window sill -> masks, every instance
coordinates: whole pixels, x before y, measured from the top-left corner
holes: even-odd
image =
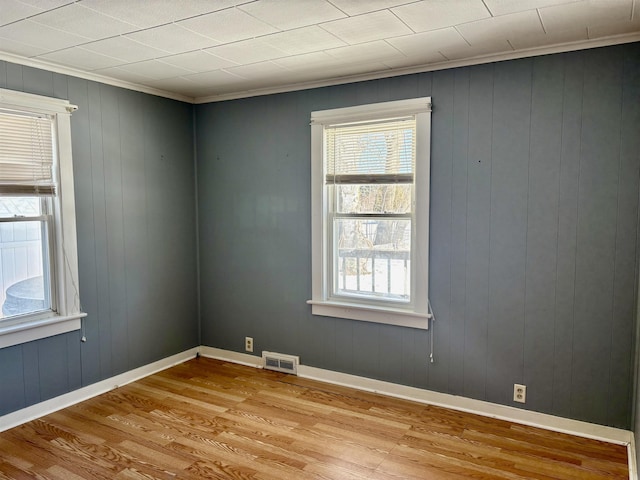
[[[356,320],[427,330],[429,325],[430,314],[413,312],[399,309],[374,307],[357,304],[342,303],[325,301],[308,300],[307,303],[312,306],[312,314],[339,318]]]
[[[87,315],[86,313],[78,313],[76,314],[61,316],[55,316],[6,325],[0,324],[0,348],[4,348],[44,338],[81,329],[81,319]]]

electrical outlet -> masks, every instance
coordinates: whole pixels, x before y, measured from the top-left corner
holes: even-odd
[[[522,403],[526,403],[526,386],[524,385],[518,384],[514,384],[514,389],[513,400],[516,402]]]
[[[249,352],[253,352],[253,338],[251,337],[245,337],[245,351]]]

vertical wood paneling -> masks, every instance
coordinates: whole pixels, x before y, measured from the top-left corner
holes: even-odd
[[[353,335],[351,348],[353,353],[352,363],[352,367],[354,374],[367,377],[372,377],[376,378],[380,375],[379,370],[379,362],[381,361],[380,352],[380,326],[376,324],[372,324],[364,322],[354,322],[353,327]]]
[[[0,349],[0,365],[3,365],[0,369],[0,385],[3,385],[0,389],[0,415],[6,414],[24,407],[26,405],[25,392],[25,385],[23,373],[24,369],[23,366],[22,349],[21,345]]]
[[[68,387],[69,391],[72,391],[82,387],[82,369],[81,346],[81,332],[78,331],[67,333],[65,336],[67,344],[66,349],[68,362],[67,363],[67,369]]]
[[[398,373],[402,372],[403,364],[403,352],[402,354],[403,341],[402,330],[391,326],[383,325],[379,325],[379,378],[386,381],[398,381]]]
[[[323,89],[200,107],[198,135],[205,160],[200,161],[201,212],[203,292],[203,337],[214,346],[242,350],[242,337],[254,334],[258,348],[296,349],[306,364],[328,365],[334,369],[510,404],[512,382],[523,381],[529,385],[529,408],[624,427],[630,423],[632,344],[635,272],[638,188],[638,46],[631,45]],[[194,232],[188,216],[181,227],[164,234],[162,218],[180,225],[180,213],[190,202],[190,177],[189,124],[170,102],[0,61],[0,86],[70,99],[81,107],[72,118],[76,182],[81,288],[88,342],[80,347],[78,333],[0,351],[10,368],[1,374],[15,396],[0,396],[0,411],[7,412],[77,386],[91,382],[142,364],[194,341],[173,319],[178,307],[169,315],[149,300],[157,296],[176,299],[181,308],[193,304],[194,255],[183,247]],[[299,105],[314,103],[314,110],[413,96],[433,95],[431,298],[436,314],[436,364],[428,364],[428,333],[326,318],[318,327],[304,303],[309,293],[308,200],[308,112]],[[164,193],[174,176],[180,201],[172,203]],[[241,127],[251,133],[243,144],[232,136]],[[174,289],[162,270],[178,270]],[[157,345],[148,333],[160,330],[167,333]],[[172,162],[182,149],[185,160]],[[219,226],[232,225],[233,236]],[[196,320],[186,322],[191,333]]]
[[[0,61],[0,88],[7,88],[7,63],[3,61]]]
[[[611,373],[609,377],[609,402],[607,422],[612,423],[624,419],[630,425],[631,417],[628,407],[633,395],[633,364],[627,360],[633,357],[633,343],[635,314],[634,301],[636,294],[636,263],[630,260],[637,258],[636,247],[637,217],[640,169],[637,162],[640,154],[640,111],[637,107],[640,103],[640,49],[636,46],[621,59],[619,68],[622,74],[622,80],[620,152],[618,178],[617,219],[615,253],[613,313],[611,339]]]
[[[582,53],[577,53],[564,61],[565,69],[563,91],[562,138],[559,181],[558,234],[555,315],[555,325],[552,412],[558,415],[571,416],[571,386],[573,355],[573,334],[577,319],[575,315],[577,226],[578,208],[578,187],[580,167],[580,143],[582,124],[583,84],[584,66]]]
[[[54,73],[53,76],[53,97],[63,99],[69,99],[68,90],[68,77],[62,74]]]
[[[14,90],[22,91],[24,90],[23,73],[23,66],[11,63],[6,63],[6,88]]]
[[[450,71],[434,72],[433,77],[432,151],[431,158],[430,242],[429,287],[432,307],[438,320],[433,332],[438,351],[435,363],[429,365],[429,387],[439,391],[449,392],[449,370],[451,366],[450,350],[451,334],[450,308],[451,298],[451,211],[452,175],[453,115],[453,99],[454,73]]]
[[[122,280],[125,276],[124,243],[124,223],[123,218],[124,212],[122,188],[123,173],[120,146],[120,116],[118,91],[114,88],[103,86],[100,93],[102,110],[101,115],[103,129],[110,135],[103,135],[103,157],[109,160],[104,163],[104,178],[106,202],[105,215],[108,228],[106,241],[107,245],[108,273],[109,311],[111,322],[111,343],[110,347],[113,372],[120,373],[126,371],[129,365],[128,344],[128,321],[126,305],[126,295],[125,284]]]
[[[143,161],[145,196],[144,206],[146,229],[145,248],[149,298],[157,298],[165,291],[164,284],[168,281],[180,283],[179,272],[172,273],[173,280],[165,273],[171,271],[168,267],[168,263],[163,254],[165,250],[163,246],[169,238],[166,225],[170,223],[171,214],[166,200],[171,196],[166,194],[171,190],[171,185],[164,182],[165,176],[171,168],[171,156],[165,147],[166,137],[162,123],[164,116],[158,103],[161,99],[150,97],[143,97],[144,107],[141,111],[146,113],[143,117],[143,135],[144,154]],[[145,312],[148,318],[140,322],[145,330],[150,324],[148,319],[155,318],[158,328],[169,334],[167,319],[159,313],[165,307],[159,302],[151,302],[144,305]],[[168,335],[151,345],[147,353],[149,359],[159,358],[159,354],[164,348],[163,343],[168,340]],[[150,121],[153,116],[162,120],[156,122]],[[151,204],[158,208],[150,208]],[[179,182],[178,176],[175,182]]]
[[[336,327],[336,361],[339,366],[336,370],[341,371],[348,371],[353,363],[353,341],[358,340],[354,338],[354,322],[341,319],[337,319],[335,323]],[[310,321],[314,321],[312,317]]]
[[[638,152],[637,46],[627,46],[541,57],[201,106],[197,106],[201,245],[212,246],[201,252],[202,288],[213,293],[202,301],[203,343],[242,351],[242,337],[251,331],[260,348],[291,347],[304,363],[525,408],[628,428],[630,409],[631,334],[635,275],[632,271],[636,254]],[[430,256],[430,298],[435,311],[435,364],[429,364],[429,332],[314,317],[308,313],[310,257],[308,217],[309,147],[308,119],[311,111],[415,96],[433,96]],[[529,400],[524,406],[511,402],[514,382],[527,383]],[[286,191],[286,205],[294,205],[287,220],[274,214],[283,208],[278,189]],[[287,244],[291,224],[302,230],[303,240]],[[240,124],[246,133],[240,142],[234,133]],[[245,304],[248,297],[258,299],[259,307]],[[277,266],[281,262],[297,264],[295,269]],[[239,232],[251,232],[259,239],[247,238]],[[233,224],[231,233],[218,227]],[[285,183],[279,180],[295,170]]]
[[[22,355],[22,371],[24,386],[25,407],[41,401],[41,380],[39,366],[40,365],[38,343],[36,342],[31,342],[20,346],[20,350]]]
[[[594,385],[608,385],[612,373],[611,353],[614,275],[620,151],[621,68],[619,51],[595,50],[587,53],[587,58],[598,65],[598,69],[585,69],[582,127],[577,240],[575,314],[581,323],[580,328],[574,328],[574,348],[572,386],[572,414],[580,418],[602,423],[607,422],[608,388],[594,388]]]
[[[92,319],[98,323],[100,346],[100,378],[106,378],[112,370],[111,339],[111,323],[106,319],[110,319],[109,266],[107,247],[107,233],[103,136],[101,91],[101,85],[94,83],[88,83],[88,89],[87,106],[89,118],[89,149],[91,168],[91,178],[87,180],[91,183],[93,209],[91,213],[93,221],[93,233],[94,251],[92,260],[95,264],[96,289],[97,293],[96,304],[96,316]]]
[[[68,99],[79,106],[71,121],[75,185],[81,303],[87,314],[82,332],[74,332],[0,350],[1,374],[0,414],[8,413],[155,360],[180,352],[197,344],[197,321],[193,146],[192,106],[154,97],[152,102],[142,101],[148,96],[32,68],[0,62],[0,86],[16,90]],[[157,138],[146,138],[147,143],[156,142],[158,147],[153,153],[159,158],[169,150],[174,162],[160,174],[159,188],[162,192],[162,202],[148,203],[144,187],[145,167],[160,171],[164,165],[152,162],[145,164],[145,121],[158,126],[147,130]],[[155,272],[162,279],[152,297],[144,254],[150,249],[162,271]],[[161,240],[149,242],[146,218],[163,219],[163,230],[157,227],[154,232]],[[132,328],[128,325],[127,307],[134,319]],[[120,137],[121,125],[125,126],[127,134],[123,142]],[[123,189],[127,189],[129,203],[123,202]],[[87,343],[80,343],[81,333],[86,334]],[[123,217],[125,210],[129,214],[126,225]],[[171,304],[163,309],[161,300]],[[159,305],[153,312],[148,305]],[[123,103],[130,108],[119,109]],[[129,243],[125,244],[125,229]]]
[[[144,105],[141,96],[133,92],[127,92],[122,96],[120,121],[121,151],[122,165],[125,166],[122,183],[124,212],[124,243],[125,279],[128,326],[127,342],[131,362],[135,365],[141,365],[148,362],[151,357],[150,351],[153,347],[145,340],[149,327],[154,321],[149,315],[148,301],[150,290],[148,271],[148,236],[147,225],[148,219],[145,214],[147,207],[147,189],[145,172]]]
[[[530,138],[531,78],[531,63],[528,59],[508,63],[495,70],[492,146],[491,210],[490,271],[490,288],[487,400],[507,405],[512,398],[512,384],[523,380],[524,303],[528,178]]]
[[[449,373],[449,392],[458,395],[462,394],[464,390],[464,352],[466,307],[467,221],[468,163],[469,139],[469,101],[470,81],[469,70],[456,70],[454,80],[452,154],[451,220],[451,305],[450,309],[451,337],[449,346],[451,366]]]
[[[535,410],[551,411],[553,394],[553,377],[547,373],[553,370],[554,354],[556,283],[557,266],[559,173],[560,168],[562,133],[562,111],[564,72],[563,60],[558,57],[541,57],[533,60],[533,73],[531,121],[531,142],[529,167],[526,253],[524,363],[523,381],[528,387],[527,403]]]
[[[101,356],[100,329],[97,306],[98,296],[96,276],[95,249],[93,217],[93,192],[90,136],[88,82],[70,77],[68,85],[70,97],[79,108],[71,118],[73,156],[74,160],[74,186],[76,199],[83,199],[76,202],[76,216],[78,243],[79,271],[79,287],[83,310],[89,315],[83,320],[84,332],[88,342],[81,344],[82,374],[82,382],[84,386],[100,380],[101,376],[100,360]]]
[[[53,96],[54,92],[53,73],[47,71],[26,66],[23,66],[23,84],[22,88],[27,92],[45,96]]]
[[[488,331],[489,281],[491,206],[491,173],[492,127],[490,120],[493,116],[493,81],[494,65],[485,65],[471,70],[470,79],[469,108],[468,172],[467,207],[466,285],[467,289],[466,302],[464,355],[464,394],[473,398],[485,399],[486,394]]]
[[[40,395],[40,402],[63,394],[69,391],[68,378],[68,370],[67,339],[63,334],[43,339],[37,343],[38,351],[38,363]]]

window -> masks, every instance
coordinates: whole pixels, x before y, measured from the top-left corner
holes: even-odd
[[[77,284],[77,255],[70,127],[70,114],[77,108],[66,101],[0,89],[0,348],[78,329],[81,316]]]
[[[315,112],[311,115],[312,143],[312,272],[313,295],[310,301],[313,314],[421,328],[428,328],[428,230],[429,216],[430,98],[421,98]]]

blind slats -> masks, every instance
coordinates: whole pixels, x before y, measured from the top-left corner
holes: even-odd
[[[0,110],[0,193],[8,195],[55,195],[55,184],[53,174],[53,155],[52,120],[45,116],[36,116],[26,112],[4,111]]]
[[[414,117],[350,124],[325,126],[326,182],[333,183],[359,184],[366,183],[411,183],[413,179],[415,151],[416,122]]]

